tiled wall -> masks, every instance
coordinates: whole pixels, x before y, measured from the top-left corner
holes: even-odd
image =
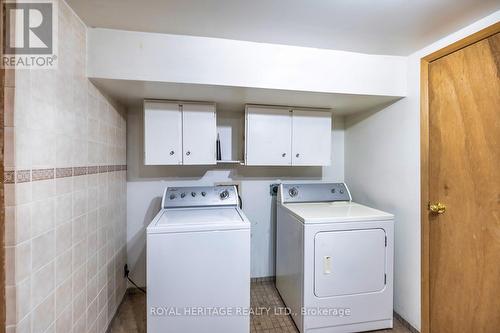
[[[5,92],[5,203],[6,233],[5,237],[6,269],[7,332],[51,332],[72,333],[105,331],[126,289],[126,282],[123,276],[123,267],[126,261],[126,124],[125,113],[101,94],[86,77],[86,27],[63,1],[59,1],[59,62],[57,70],[19,70],[7,72]]]

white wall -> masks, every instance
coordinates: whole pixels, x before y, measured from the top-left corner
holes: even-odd
[[[419,131],[420,93],[420,58],[467,36],[500,20],[500,10],[493,14],[466,27],[432,44],[408,57],[408,96],[383,110],[377,110],[361,115],[347,117],[345,123],[345,176],[355,200],[394,213],[396,217],[395,238],[395,310],[415,327],[420,329],[420,188],[420,135]]]
[[[398,56],[372,55],[350,52],[211,38],[103,29],[89,29],[88,46],[88,77],[129,80],[171,82],[260,88],[339,93],[396,96],[406,96],[406,58]]]
[[[280,180],[305,181],[315,181],[326,180],[339,182],[344,180],[344,145],[343,118],[339,117],[334,118],[334,128],[332,132],[332,148],[333,164],[328,167],[266,167],[226,166],[168,166],[160,167],[143,165],[143,127],[142,110],[129,110],[127,122],[127,162],[128,168],[127,199],[127,218],[128,262],[131,267],[132,277],[141,285],[145,285],[145,229],[159,209],[162,192],[168,186],[212,185],[216,182],[236,181],[241,183],[241,196],[244,210],[252,224],[251,259],[251,271],[252,277],[274,276],[275,202],[269,191],[269,185]]]

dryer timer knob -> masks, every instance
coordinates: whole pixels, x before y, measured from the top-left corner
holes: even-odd
[[[295,187],[291,187],[293,188],[289,189],[289,193],[290,197],[294,197],[298,195],[298,191]]]
[[[223,190],[225,191],[220,192],[220,199],[222,199],[223,200],[228,198],[229,196],[229,192],[227,190]]]

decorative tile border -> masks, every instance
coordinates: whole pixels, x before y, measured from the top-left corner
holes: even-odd
[[[69,167],[70,168],[56,168],[56,178],[60,178],[71,177],[73,176],[73,168]]]
[[[32,181],[38,181],[42,180],[53,179],[55,174],[55,173],[54,169],[34,169],[36,170],[32,170]]]
[[[21,183],[30,182],[31,180],[31,170],[19,170],[17,171],[16,172],[16,183]]]
[[[86,175],[87,173],[87,171],[88,167],[74,167],[73,170],[73,175],[75,176]]]
[[[4,184],[14,184],[15,182],[15,171],[4,171]]]
[[[97,166],[89,166],[87,169],[87,173],[90,174],[96,174],[100,171],[99,170]]]
[[[104,173],[118,171],[127,171],[127,165],[108,165],[106,166],[92,166],[78,167],[56,168],[35,169],[29,170],[4,171],[4,183],[7,184],[24,183],[58,178],[73,177],[82,175]]]

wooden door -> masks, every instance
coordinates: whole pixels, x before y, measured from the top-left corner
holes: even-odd
[[[429,63],[429,200],[431,204],[441,202],[446,206],[446,211],[440,214],[429,212],[429,302],[430,332],[435,333],[487,333],[500,332],[500,93],[500,33],[489,37]]]
[[[332,122],[331,113],[323,111],[303,110],[293,110],[292,123],[292,165],[313,166],[325,166],[331,164],[331,144]]]
[[[290,110],[285,108],[261,107],[248,106],[246,112],[246,130],[245,145],[246,143],[245,159],[247,165],[291,165],[292,118]]]
[[[215,105],[211,104],[190,104],[186,103],[182,105],[183,151],[183,165],[209,165],[216,164],[216,116]]]
[[[182,119],[179,105],[176,103],[166,103],[154,101],[144,101],[144,160],[146,165],[177,165],[182,163]]]

